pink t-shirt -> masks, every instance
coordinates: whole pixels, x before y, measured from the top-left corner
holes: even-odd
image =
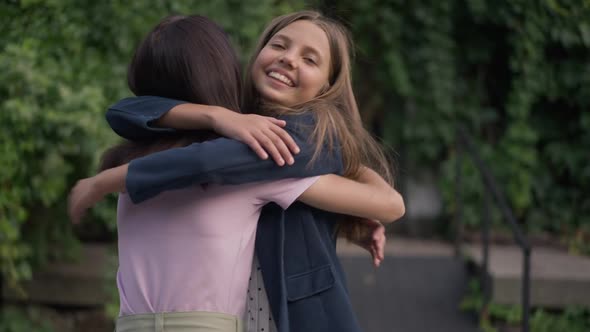
[[[269,202],[275,202],[285,209],[316,181],[317,177],[299,179],[292,179],[227,186],[211,185],[205,187],[197,186],[185,189],[166,192],[148,201],[137,205],[133,204],[127,194],[120,194],[117,213],[119,257],[117,280],[120,298],[120,315],[163,312],[205,311],[226,313],[241,317],[245,312],[248,282],[253,256],[257,223],[262,207]]]

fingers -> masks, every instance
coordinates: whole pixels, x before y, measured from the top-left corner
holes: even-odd
[[[275,127],[270,128],[274,131],[274,132],[288,148],[292,153],[296,154],[300,152],[300,149],[294,140],[288,132],[281,128]]]
[[[374,260],[373,264],[375,268],[378,268],[380,266],[381,262],[381,260],[377,258],[374,258]]]
[[[74,198],[75,197],[73,191],[68,198],[68,214],[70,219],[73,224],[78,224],[83,216],[84,212],[84,210],[79,208],[79,204],[78,203]]]
[[[374,233],[372,237],[371,252],[373,256],[374,262],[374,266],[377,268],[384,259],[384,249],[386,241],[386,237],[383,226],[381,226]]]
[[[292,165],[294,162],[293,154],[299,153],[300,149],[288,132],[283,129],[286,125],[286,121],[277,119],[272,117],[267,117],[256,115],[248,115],[247,121],[240,131],[234,132],[235,136],[229,135],[230,137],[234,137],[244,142],[261,158],[266,160],[270,156],[278,166],[282,166],[286,164]]]
[[[292,153],[283,140],[275,131],[270,129],[262,131],[255,134],[255,138],[262,147],[271,157],[277,164],[277,165],[282,166],[286,163],[290,165],[294,164],[294,159]],[[277,129],[283,130],[281,129],[277,127]]]
[[[256,138],[252,136],[248,139],[245,139],[244,142],[246,144],[262,159],[264,160],[268,159],[268,155],[264,148],[261,146],[259,142]]]
[[[85,178],[84,180],[79,180],[76,184],[71,190],[68,196],[68,215],[72,223],[76,224],[80,223],[86,212],[88,207],[86,200],[89,188],[88,187],[88,183]]]
[[[287,164],[292,165],[294,162],[294,158],[292,153],[290,149],[281,134],[277,133],[276,131],[282,132],[292,140],[288,134],[282,129],[277,127],[274,127],[266,132],[267,138],[268,136],[272,143],[278,151],[281,157]],[[292,144],[296,145],[293,140]]]
[[[266,117],[266,119],[267,119],[274,124],[275,124],[281,127],[285,127],[286,125],[286,121],[282,120],[272,117]]]
[[[383,259],[383,257],[379,256],[378,251],[374,246],[372,246],[371,251],[373,262],[374,267],[377,268],[379,267]]]
[[[375,242],[375,248],[377,256],[382,260],[384,259],[384,249],[386,241],[386,238],[384,234],[381,234]]]
[[[274,160],[277,165],[282,166],[285,164],[285,160],[275,142],[278,139],[269,137],[269,132],[260,132],[256,134],[255,139],[259,142],[262,147],[270,156]]]
[[[260,138],[262,145],[275,161],[278,165],[282,166],[285,162],[291,166],[294,162],[293,154],[297,154],[300,150],[292,137],[282,127],[286,126],[286,121],[277,119],[273,117],[265,117],[268,121],[270,125],[267,129],[262,131],[262,135],[267,137]]]

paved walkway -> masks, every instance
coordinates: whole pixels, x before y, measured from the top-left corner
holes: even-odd
[[[439,242],[417,241],[397,239],[386,247],[386,258],[380,269],[374,269],[366,252],[351,245],[339,245],[339,254],[347,274],[349,288],[354,307],[364,332],[478,332],[475,317],[459,311],[459,304],[464,293],[468,278],[463,262],[452,257],[452,250],[450,246]]]

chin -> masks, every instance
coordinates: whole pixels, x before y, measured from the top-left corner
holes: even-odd
[[[285,106],[287,106],[291,104],[287,99],[274,91],[264,91],[261,95],[262,98],[270,102],[278,104]]]

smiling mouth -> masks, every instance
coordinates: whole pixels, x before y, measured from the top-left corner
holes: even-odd
[[[286,76],[274,71],[271,71],[266,75],[281,82],[291,87],[294,87],[294,82],[293,84],[292,80],[287,77]]]

